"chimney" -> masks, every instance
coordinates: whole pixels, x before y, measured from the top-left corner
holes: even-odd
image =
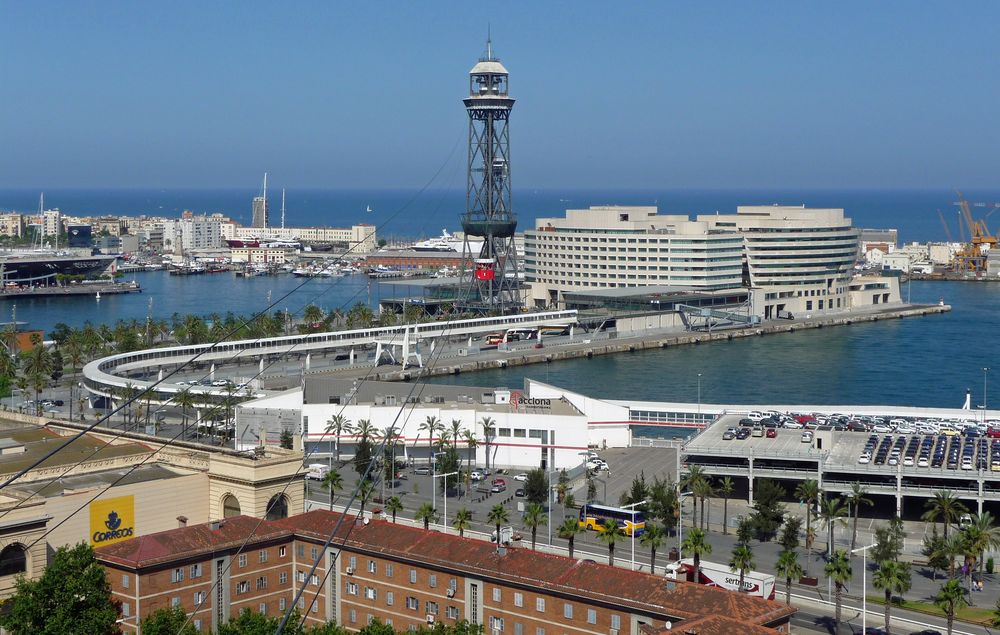
[[[220,520],[215,520],[210,522],[209,527],[211,531],[217,531],[223,526],[223,522]]]
[[[187,526],[188,520],[187,516],[177,516],[178,528],[182,528]]]

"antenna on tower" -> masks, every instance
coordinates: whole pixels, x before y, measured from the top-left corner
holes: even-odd
[[[492,24],[488,23],[488,28],[487,51],[487,60],[492,60],[493,58],[492,50],[491,33],[491,25]]]

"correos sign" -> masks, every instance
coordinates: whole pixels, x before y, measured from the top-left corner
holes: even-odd
[[[133,537],[135,532],[134,497],[130,495],[108,499],[103,499],[95,501],[90,504],[90,541],[93,546],[99,546],[113,543]]]

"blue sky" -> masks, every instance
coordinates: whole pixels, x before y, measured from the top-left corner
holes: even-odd
[[[0,2],[0,187],[244,187],[257,184],[266,169],[284,186],[336,188],[369,187],[403,188],[423,186],[443,164],[436,186],[464,187],[466,118],[461,103],[469,70],[483,50],[487,24],[492,24],[496,52],[511,72],[513,179],[516,187],[689,188],[883,188],[996,186],[999,169],[997,28],[1000,4],[972,2],[565,3],[274,2]]]

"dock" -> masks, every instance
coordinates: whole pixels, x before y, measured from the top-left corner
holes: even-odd
[[[23,298],[42,297],[80,296],[117,295],[131,293],[141,293],[142,289],[138,282],[131,281],[123,283],[78,284],[74,285],[58,286],[27,287],[21,288],[0,290],[0,300],[15,300]]]

